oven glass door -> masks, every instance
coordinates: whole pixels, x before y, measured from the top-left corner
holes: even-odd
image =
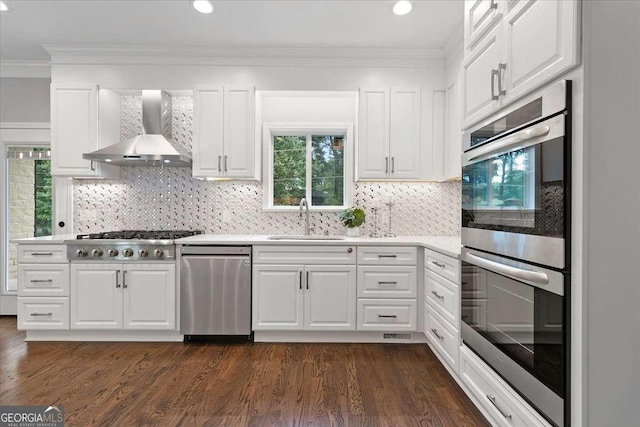
[[[565,353],[563,324],[564,314],[564,302],[562,296],[501,275],[463,261],[462,268],[462,321],[549,388],[561,398],[565,398]]]
[[[488,153],[465,163],[462,172],[462,227],[466,228],[508,232],[520,234],[563,238],[565,234],[566,172],[566,142],[563,131],[549,134],[546,138],[533,139],[528,143],[511,145],[506,149],[486,150]],[[547,130],[546,126],[540,126],[536,129]],[[499,140],[490,144],[501,144]],[[563,120],[562,115],[555,120]]]

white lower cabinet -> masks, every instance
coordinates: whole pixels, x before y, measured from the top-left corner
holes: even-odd
[[[429,304],[425,304],[425,333],[428,340],[434,349],[450,366],[457,374],[459,371],[459,351],[461,342],[460,337],[460,331],[454,328],[439,314]]]
[[[416,299],[364,299],[360,298],[358,301],[358,330],[373,331],[415,331],[417,326],[417,307]]]
[[[460,349],[460,370],[459,374],[462,381],[493,418],[493,425],[508,427],[546,427],[551,426],[520,397],[514,392],[510,388],[501,378],[489,368],[470,350],[463,345]]]
[[[17,297],[17,317],[18,321],[17,326],[18,330],[69,330],[69,297]]]
[[[70,277],[71,291],[70,303],[71,307],[70,313],[71,329],[121,329],[174,330],[176,325],[175,316],[175,265],[155,263],[153,264],[72,264]]]
[[[348,265],[253,265],[253,313],[252,317],[253,330],[297,330],[352,331],[356,329],[356,267]]]

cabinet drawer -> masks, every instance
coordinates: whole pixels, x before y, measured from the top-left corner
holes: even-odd
[[[18,244],[18,263],[68,263],[66,252],[66,245],[61,244],[59,245],[38,245]]]
[[[358,322],[358,330],[383,331],[416,331],[417,317],[416,308],[417,304],[415,299],[408,300],[376,299],[358,299],[358,306],[357,314]]]
[[[497,425],[507,427],[546,427],[550,425],[540,417],[534,414],[532,409],[528,408],[526,403],[514,395],[493,372],[466,347],[462,345],[460,361],[460,376],[462,380],[485,408],[493,417],[497,421]]]
[[[48,296],[52,297],[59,296],[69,296],[69,264],[54,265],[48,264],[18,264],[18,295],[22,297],[33,296]]]
[[[359,266],[357,286],[358,290],[358,297],[373,298],[415,298],[417,293],[416,267],[408,266]]]
[[[425,304],[425,333],[427,338],[432,344],[435,349],[440,355],[450,366],[458,374],[459,366],[460,332],[454,328],[428,304]]]
[[[271,246],[253,246],[253,264],[294,264],[317,265],[355,264],[356,260],[356,250],[354,246],[282,246],[275,245]]]
[[[441,254],[427,249],[425,249],[425,267],[439,274],[457,285],[460,285],[460,264],[459,260]]]
[[[460,329],[460,287],[439,275],[425,268],[425,299],[430,305],[452,325],[456,328]]]
[[[56,329],[69,329],[69,297],[50,298],[36,297],[17,297],[17,329],[21,330]]]
[[[358,248],[358,264],[367,265],[416,265],[417,261],[417,247],[384,247],[362,246]]]

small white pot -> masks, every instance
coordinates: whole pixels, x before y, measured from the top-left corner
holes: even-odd
[[[347,227],[346,231],[346,235],[349,237],[356,237],[360,236],[360,227]]]

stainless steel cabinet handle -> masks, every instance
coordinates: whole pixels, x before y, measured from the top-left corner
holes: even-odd
[[[442,300],[444,300],[444,296],[438,294],[437,291],[434,290],[430,292],[439,299]]]
[[[221,167],[221,163],[222,157],[221,155],[218,155],[218,171],[220,172],[222,171]]]
[[[431,331],[439,340],[444,340],[444,337],[440,335],[436,329],[434,328],[432,328]]]
[[[496,9],[498,8],[498,4],[494,1],[496,0],[491,0],[490,10],[491,9]]]
[[[95,164],[93,160],[91,161],[90,162],[90,169],[91,171],[95,171]]]
[[[227,167],[228,157],[226,154],[224,157],[224,172],[227,172],[228,171]]]
[[[385,157],[385,165],[386,163],[385,169],[385,173],[388,173],[389,171],[389,158],[387,157]]]
[[[378,318],[395,318],[393,319],[397,318],[397,315],[386,315],[378,314]]]
[[[445,268],[446,266],[446,265],[437,261],[432,261],[432,265],[433,264],[441,268]]]
[[[378,284],[381,285],[396,285],[397,283],[397,281],[378,281]]]
[[[116,288],[120,288],[121,286],[119,282],[119,278],[121,270],[116,270]]]
[[[499,63],[498,70],[498,95],[502,96],[506,94],[506,90],[504,89],[503,88],[503,83],[504,71],[506,70],[507,64],[505,63]]]
[[[491,69],[491,99],[493,100],[497,100],[499,99],[499,95],[495,95],[495,81],[497,76],[499,79],[499,71],[495,69]]]
[[[122,275],[123,281],[122,287],[125,288],[129,287],[128,286],[126,283],[126,275],[127,271],[125,270],[124,270]]]
[[[31,253],[32,256],[53,256],[53,253],[49,252],[47,253]]]
[[[35,316],[33,317],[42,316],[51,316],[54,314],[50,312],[48,313],[31,313],[30,316]]]
[[[395,156],[392,156],[391,159],[391,173],[395,173]]]
[[[306,288],[308,291],[309,287],[309,273],[307,270],[306,275]]]
[[[53,279],[35,279],[30,281],[32,283],[49,283],[53,282]]]
[[[378,258],[397,258],[397,255],[393,254],[378,254]]]
[[[512,415],[500,408],[496,401],[496,399],[494,396],[487,394],[486,396],[496,409],[500,412],[502,416],[508,419],[512,419]]]
[[[302,290],[302,275],[303,273],[300,269],[299,274],[299,289]]]

